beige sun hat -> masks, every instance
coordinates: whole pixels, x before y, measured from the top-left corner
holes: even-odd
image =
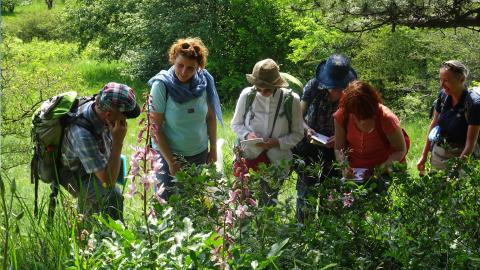
[[[252,74],[246,74],[247,81],[253,85],[264,88],[271,88],[288,87],[289,84],[281,77],[278,66],[274,60],[270,59],[265,59],[256,63],[253,69]]]

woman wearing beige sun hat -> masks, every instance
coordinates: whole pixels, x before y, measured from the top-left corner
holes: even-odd
[[[234,115],[231,124],[231,128],[236,134],[240,141],[251,140],[253,143],[241,143],[245,158],[250,161],[261,160],[265,163],[277,165],[284,161],[288,161],[292,159],[291,149],[303,138],[303,130],[299,96],[288,89],[288,83],[281,77],[278,66],[273,59],[265,59],[256,63],[251,74],[246,74],[246,78],[252,86],[243,89],[237,102]],[[276,199],[279,190],[265,182],[261,184],[266,192],[260,202],[266,204],[272,204]],[[283,176],[288,174],[288,168],[283,172]],[[255,164],[252,169],[257,169]],[[254,138],[259,141],[253,142]]]

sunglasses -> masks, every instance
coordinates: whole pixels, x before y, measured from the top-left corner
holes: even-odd
[[[461,67],[455,65],[455,64],[448,62],[444,62],[441,64],[441,68],[442,68],[453,71],[455,73],[462,74],[464,73],[464,69]]]
[[[196,45],[191,45],[190,43],[184,42],[181,46],[181,47],[183,50],[187,50],[191,48],[189,47],[193,47],[194,55],[196,57],[198,56],[200,49],[200,47]]]

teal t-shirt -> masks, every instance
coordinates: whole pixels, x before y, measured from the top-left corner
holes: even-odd
[[[196,155],[204,151],[208,148],[208,138],[206,118],[208,108],[206,91],[199,97],[191,100],[182,104],[175,102],[172,98],[168,96],[164,82],[156,81],[152,86],[151,91],[152,101],[151,112],[164,113],[164,122],[161,128],[166,138],[171,151],[185,156],[191,156]],[[159,150],[158,146],[151,142],[154,149]]]

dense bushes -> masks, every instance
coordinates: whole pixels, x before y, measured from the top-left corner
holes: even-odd
[[[161,69],[169,66],[167,52],[170,45],[179,37],[194,36],[201,37],[210,51],[209,63],[207,67],[217,80],[220,95],[226,97],[233,91],[237,91],[245,85],[244,74],[250,72],[255,62],[263,58],[269,57],[282,60],[286,58],[288,47],[287,43],[290,26],[289,22],[282,14],[281,7],[274,1],[241,1],[237,0],[223,1],[165,1],[155,0],[141,1],[85,1],[69,5],[67,22],[70,32],[77,36],[82,46],[97,40],[104,57],[122,59],[128,63],[128,74],[145,79],[153,75]]]
[[[283,200],[275,207],[249,207],[241,219],[241,208],[232,208],[232,216],[223,210],[234,198],[231,191],[238,189],[240,182],[224,178],[217,174],[214,167],[192,167],[177,177],[178,184],[190,188],[168,205],[159,204],[155,201],[149,201],[148,222],[153,241],[150,245],[145,225],[138,222],[123,225],[110,220],[99,218],[100,223],[85,230],[75,223],[75,214],[69,218],[72,246],[62,246],[63,268],[98,269],[110,268],[121,269],[165,268],[180,269],[318,269],[322,268],[385,269],[472,269],[480,267],[480,225],[479,221],[480,203],[477,198],[480,194],[480,165],[477,161],[454,165],[453,169],[444,173],[436,173],[420,178],[414,178],[406,174],[395,175],[388,184],[389,188],[387,193],[375,193],[375,186],[383,181],[379,178],[372,179],[367,186],[357,186],[351,182],[343,183],[336,179],[329,179],[318,187],[320,204],[317,217],[304,225],[296,223],[291,197]],[[65,224],[57,223],[58,230],[44,231],[42,224],[36,233],[43,233],[27,247],[17,246],[18,252],[41,242],[47,245],[41,249],[51,253],[50,245],[54,245],[55,241],[43,242],[45,238],[59,239],[58,233]],[[257,199],[256,178],[252,177],[249,181],[253,197]],[[33,265],[31,261],[19,261],[19,265]],[[41,258],[37,258],[47,269],[49,264]],[[18,237],[20,242],[25,236],[14,233],[13,237]]]

